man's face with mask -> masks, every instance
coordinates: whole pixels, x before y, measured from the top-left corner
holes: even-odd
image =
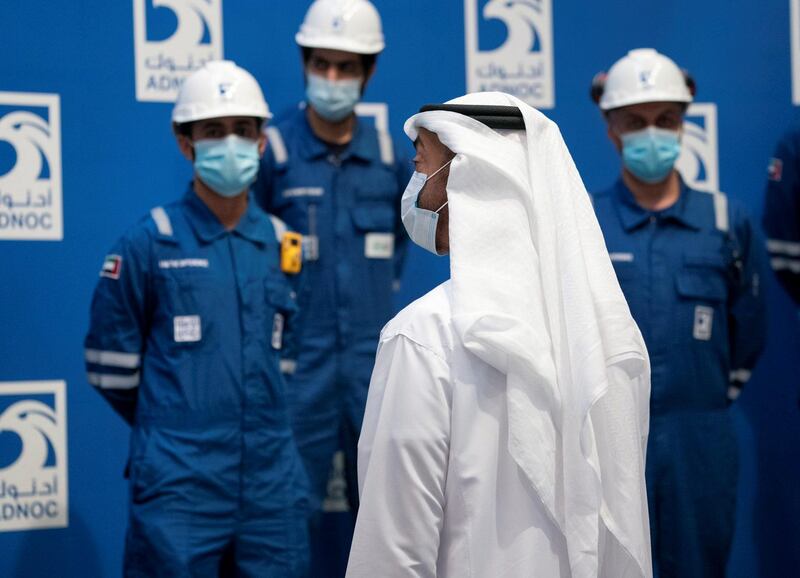
[[[426,210],[435,211],[439,210],[439,218],[436,233],[436,249],[439,254],[447,254],[449,250],[449,206],[444,206],[448,199],[446,189],[450,168],[448,164],[456,155],[442,144],[436,134],[424,128],[420,128],[415,142],[416,154],[413,160],[415,164],[416,171],[432,177],[425,184],[420,193],[418,200],[418,206]]]
[[[662,182],[669,176],[680,153],[680,143],[685,105],[673,102],[651,102],[632,105],[612,110],[607,113],[608,129],[608,136],[622,156],[624,168],[639,181],[650,184]]]
[[[329,49],[315,48],[310,51],[305,67],[307,84],[306,91],[308,102],[321,117],[330,122],[337,123],[347,119],[359,100],[365,85],[374,71],[374,65],[367,71],[364,65],[364,56],[355,53]]]

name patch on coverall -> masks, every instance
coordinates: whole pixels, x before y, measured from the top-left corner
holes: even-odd
[[[174,317],[174,342],[196,342],[200,341],[202,337],[201,326],[201,320],[199,315],[191,315],[187,316],[178,316]]]
[[[389,259],[393,257],[395,237],[393,233],[368,233],[365,237],[365,257],[372,259]]]
[[[695,313],[693,335],[694,339],[707,341],[711,339],[712,335],[713,319],[714,310],[711,307],[699,305],[695,307]]]

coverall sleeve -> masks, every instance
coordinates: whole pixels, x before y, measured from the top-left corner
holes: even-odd
[[[766,273],[766,255],[763,248],[763,238],[748,215],[741,212],[735,219],[737,236],[742,258],[740,278],[735,285],[729,312],[731,367],[731,387],[729,391],[729,399],[735,399],[748,379],[765,345],[767,317],[765,296],[760,284]]]
[[[785,135],[778,144],[773,158],[770,163],[765,198],[763,225],[768,237],[767,244],[770,256],[770,263],[778,279],[795,303],[800,307],[800,161],[797,144],[800,134],[796,132]]]
[[[380,345],[370,386],[358,453],[358,472],[360,495],[360,506],[348,565],[347,578],[435,578],[444,513],[446,472],[448,465],[450,426],[449,368],[443,359],[405,336],[398,335]]]
[[[395,228],[394,278],[395,280],[394,284],[395,290],[399,290],[401,280],[407,253],[409,239],[402,221],[402,216],[400,213],[401,199],[407,185],[413,173],[413,166],[409,157],[402,152],[399,152],[395,170],[397,177],[398,188],[395,203],[397,210],[397,216]],[[394,150],[400,150],[397,146]]]
[[[132,424],[135,414],[143,350],[148,328],[146,294],[148,280],[146,255],[148,250],[144,242],[137,243],[129,236],[119,241],[106,258],[91,304],[89,329],[85,341],[85,358],[88,380],[123,418],[127,423]]]

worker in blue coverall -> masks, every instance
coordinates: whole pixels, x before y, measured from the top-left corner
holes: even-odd
[[[778,279],[795,304],[800,308],[800,129],[785,134],[777,145],[775,153],[769,164],[768,175],[763,221],[763,226],[767,234],[767,245],[770,256],[771,265]]]
[[[621,286],[646,341],[652,365],[651,416],[646,466],[653,557],[656,575],[665,578],[711,578],[724,576],[734,530],[739,451],[727,405],[738,395],[765,343],[765,303],[759,287],[764,267],[762,239],[742,207],[719,192],[702,192],[688,187],[673,166],[679,155],[683,118],[694,91],[694,83],[673,61],[649,48],[629,52],[606,73],[596,76],[592,92],[607,121],[609,138],[622,156],[622,176],[609,190],[593,195],[594,206]]]
[[[344,450],[348,505],[354,515],[357,504],[356,450],[380,329],[393,315],[393,291],[400,277],[406,242],[399,213],[400,198],[411,173],[411,163],[397,152],[380,116],[373,125],[356,116],[355,107],[375,70],[376,56],[385,48],[380,18],[373,5],[365,0],[318,0],[311,5],[296,38],[302,54],[306,84],[306,104],[267,128],[268,144],[255,190],[261,204],[304,237],[304,282],[297,297],[300,308],[296,359],[284,359],[295,434],[311,483],[312,507],[317,513],[311,524],[312,564],[316,576],[328,571],[328,564],[315,562],[335,538],[322,536],[319,530],[334,453]]]
[[[172,116],[178,147],[194,165],[195,179],[181,200],[154,209],[119,240],[106,258],[93,299],[85,355],[89,380],[132,428],[129,469],[130,501],[124,565],[126,577],[236,576],[266,578],[306,577],[307,573],[307,480],[291,431],[284,383],[278,366],[285,322],[296,307],[289,284],[279,264],[279,245],[271,219],[248,197],[265,145],[261,124],[271,116],[260,88],[252,75],[229,61],[215,61],[194,72],[183,84]]]

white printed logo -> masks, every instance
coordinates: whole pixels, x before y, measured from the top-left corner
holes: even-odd
[[[791,47],[792,86],[792,100],[794,105],[800,105],[800,0],[791,0],[790,9]]]
[[[684,131],[682,139],[681,154],[676,163],[676,167],[690,187],[700,190],[714,192],[719,190],[718,149],[717,114],[716,103],[696,103],[689,106],[683,126]]]
[[[347,483],[345,475],[345,459],[344,452],[340,450],[335,453],[333,457],[327,485],[327,494],[323,502],[322,507],[323,512],[346,512],[351,511],[347,497]]]
[[[134,25],[136,72],[136,96],[138,101],[163,102],[172,102],[176,100],[179,89],[185,79],[194,71],[200,68],[208,61],[222,59],[223,54],[222,31],[222,0],[134,0]]]
[[[553,47],[552,0],[465,0],[465,28],[467,59],[467,92],[499,91],[511,94],[537,108],[551,108],[555,106]]]
[[[65,385],[64,381],[42,381],[38,382],[0,382],[0,531],[10,531],[64,527],[68,526],[68,499]]]
[[[59,240],[63,239],[60,110],[59,94],[51,94],[0,92],[0,145],[7,144],[0,148],[0,240]]]

